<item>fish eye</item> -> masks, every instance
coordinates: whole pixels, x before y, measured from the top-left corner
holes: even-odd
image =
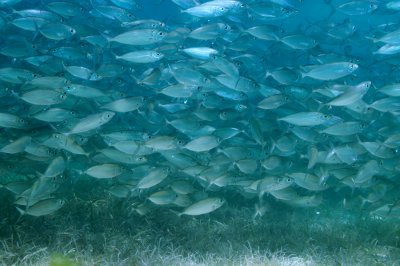
[[[82,12],[84,12],[85,11],[83,7],[81,7],[80,10]]]
[[[70,33],[74,33],[74,30],[72,29],[70,29]]]
[[[292,180],[289,176],[286,180],[287,182],[291,182]]]
[[[162,36],[163,34],[163,32],[159,32],[159,36]]]
[[[60,19],[60,23],[61,21],[62,23],[66,21],[65,20],[63,17]]]
[[[140,161],[143,161],[144,159],[144,157],[138,157],[139,162]]]

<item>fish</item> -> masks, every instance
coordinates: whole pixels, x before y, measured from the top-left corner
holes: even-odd
[[[14,154],[19,153],[24,151],[26,146],[32,141],[32,137],[30,136],[23,136],[19,138],[8,144],[4,146],[0,149],[0,152],[5,153]]]
[[[208,151],[215,148],[219,145],[219,141],[217,137],[213,136],[202,136],[191,141],[184,146],[184,148],[195,152],[203,152]]]
[[[72,36],[76,34],[76,30],[73,28],[65,24],[59,23],[47,23],[38,29],[41,34],[42,35],[48,39],[58,41],[68,39],[72,37]]]
[[[228,12],[228,9],[223,6],[215,4],[216,5],[207,5],[207,3],[202,3],[204,4],[197,5],[193,7],[191,7],[181,11],[182,13],[186,13],[196,17],[207,18],[219,17],[222,16]]]
[[[193,39],[202,40],[210,40],[218,38],[218,37],[223,35],[223,33],[225,33],[229,32],[231,28],[229,24],[221,23],[216,23],[212,24],[202,25],[202,26],[192,30],[189,34],[188,37]]]
[[[371,87],[371,83],[372,82],[368,81],[367,82],[363,82],[353,87],[351,87],[343,93],[326,104],[333,106],[344,106],[352,104],[359,100],[361,100],[364,95],[369,91],[367,90]]]
[[[28,124],[28,121],[15,115],[6,113],[0,113],[0,127],[6,128],[10,128],[21,129],[27,128]]]
[[[304,50],[311,49],[315,47],[318,44],[316,40],[307,36],[301,35],[289,35],[291,36],[286,36],[280,39],[281,42],[293,49]]]
[[[38,105],[53,105],[62,103],[67,97],[65,93],[63,92],[59,92],[55,90],[45,90],[40,89],[36,90],[30,91],[21,95],[21,99],[31,104]]]
[[[204,215],[216,211],[227,202],[227,210],[256,205],[253,219],[279,208],[282,212],[305,208],[322,210],[327,206],[352,205],[353,212],[375,216],[396,207],[399,199],[395,191],[399,167],[400,144],[398,71],[400,46],[400,33],[396,12],[400,9],[398,1],[321,1],[312,5],[304,1],[282,0],[257,1],[247,0],[216,0],[130,1],[126,0],[60,1],[36,1],[4,0],[0,2],[1,57],[0,68],[0,155],[1,189],[12,196],[4,204],[7,217],[13,217],[14,205],[24,214],[34,216],[69,215],[72,208],[58,212],[65,202],[76,204],[77,197],[82,204],[124,200],[118,209],[136,215],[147,215],[164,210],[176,213],[178,217]]]
[[[109,115],[110,117],[114,111],[115,112],[120,113],[132,112],[138,109],[144,105],[146,99],[143,97],[127,97],[129,98],[124,98],[117,100],[113,101],[102,106],[103,107],[100,108],[109,110],[113,112],[104,113],[104,114],[108,116]]]
[[[119,165],[115,164],[103,164],[99,165],[96,165],[91,167],[87,169],[84,173],[88,175],[96,178],[103,179],[112,178],[122,174],[123,173],[125,169]]]
[[[178,195],[173,191],[171,190],[163,190],[154,193],[149,196],[148,199],[153,203],[157,205],[164,205],[173,203],[176,199]]]
[[[67,134],[75,134],[84,132],[92,130],[97,128],[107,123],[114,117],[115,113],[113,112],[108,111],[104,111],[99,113],[90,115],[84,118],[80,119],[80,121],[75,124],[72,128]]]
[[[182,50],[184,53],[195,58],[205,60],[211,59],[211,57],[217,55],[218,53],[218,51],[214,49],[206,47],[192,47],[190,48],[186,48]]]
[[[303,78],[308,77],[318,80],[322,80],[326,81],[339,79],[347,76],[351,74],[358,69],[358,65],[354,63],[348,62],[335,62],[333,63],[329,63],[322,65],[316,65],[307,67],[305,72],[301,72]]]
[[[361,1],[353,1],[346,3],[342,4],[336,8],[336,10],[350,16],[356,16],[369,14],[378,8],[378,5],[371,2],[372,3]]]
[[[323,133],[336,136],[345,136],[354,135],[359,133],[366,128],[366,124],[362,122],[354,121],[348,121],[346,122],[338,123],[327,128],[321,131],[321,133]]]
[[[153,29],[138,29],[136,30],[128,31],[111,38],[107,38],[108,42],[114,43],[112,42],[114,42],[122,44],[133,45],[148,45],[158,43],[163,41],[167,34],[165,32]]]
[[[78,4],[74,3],[66,2],[54,2],[46,4],[46,8],[55,13],[62,16],[68,17],[81,16],[85,15],[84,11],[85,11],[83,7]]]
[[[159,167],[153,169],[145,176],[139,181],[136,187],[139,189],[147,189],[157,185],[158,184],[163,181],[167,177],[169,173],[169,169],[165,167]]]
[[[64,159],[62,156],[58,156],[52,160],[46,169],[46,170],[42,176],[45,177],[55,177],[62,174],[64,171],[66,166],[65,163]]]
[[[65,203],[65,201],[61,199],[54,198],[50,198],[38,202],[24,210],[20,209],[21,208],[16,207],[19,212],[23,215],[29,215],[37,217],[51,214],[62,208]]]
[[[183,215],[187,215],[194,216],[206,214],[212,212],[223,206],[225,202],[225,200],[221,198],[208,198],[199,201],[191,205],[186,208],[181,212],[178,214],[179,216]]]
[[[124,54],[116,57],[117,60],[123,60],[132,63],[144,64],[149,63],[153,63],[158,61],[160,60],[165,56],[161,53],[156,51],[150,50],[138,50],[140,51],[135,51]]]
[[[283,117],[278,119],[278,121],[283,121],[287,123],[299,126],[315,126],[323,124],[329,121],[330,117],[329,115],[317,112],[300,112],[294,114]]]

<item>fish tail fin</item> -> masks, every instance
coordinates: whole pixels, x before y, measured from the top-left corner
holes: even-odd
[[[16,207],[16,208],[18,211],[20,215],[19,216],[15,222],[15,224],[18,224],[19,222],[22,218],[23,217],[26,215],[26,211],[25,211],[20,208]]]
[[[180,212],[174,210],[170,210],[170,211],[179,217],[183,215],[183,214],[184,213]]]
[[[374,42],[374,43],[379,42],[379,39],[378,39],[374,37],[368,36],[363,37],[368,40],[370,40]]]
[[[361,198],[361,209],[363,209],[365,205],[368,201],[368,200],[362,197]]]
[[[330,18],[336,13],[336,9],[334,5],[331,2],[331,0],[325,0],[324,2],[329,6],[331,10],[327,17],[328,22]]]
[[[303,71],[300,71],[301,79],[305,79],[303,78],[308,77],[308,73]]]
[[[20,214],[20,216],[26,215],[24,214],[27,212],[18,207],[16,207],[16,208]]]
[[[358,143],[361,143],[362,142],[358,134],[355,135],[355,136]]]
[[[112,51],[111,53],[113,57],[114,56],[115,59],[118,60],[122,57],[116,54]]]

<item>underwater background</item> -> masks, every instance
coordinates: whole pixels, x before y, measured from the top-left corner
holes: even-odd
[[[55,1],[0,0],[0,265],[400,265],[400,119],[400,56],[400,1],[270,0],[150,0],[146,1],[114,0]]]

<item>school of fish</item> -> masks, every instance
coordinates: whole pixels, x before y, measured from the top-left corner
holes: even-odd
[[[400,74],[400,1],[246,0],[179,0],[151,1],[155,12],[164,4],[174,7],[177,12],[162,20],[143,15],[140,1],[123,0],[49,1],[0,0],[0,193],[12,193],[15,198],[14,206],[22,215],[41,216],[57,213],[72,196],[77,180],[90,179],[100,184],[108,193],[131,203],[137,213],[143,215],[158,207],[167,208],[179,215],[195,216],[212,212],[229,203],[227,193],[255,204],[254,217],[261,216],[277,203],[295,207],[315,207],[325,204],[365,210],[373,215],[400,214]]]

